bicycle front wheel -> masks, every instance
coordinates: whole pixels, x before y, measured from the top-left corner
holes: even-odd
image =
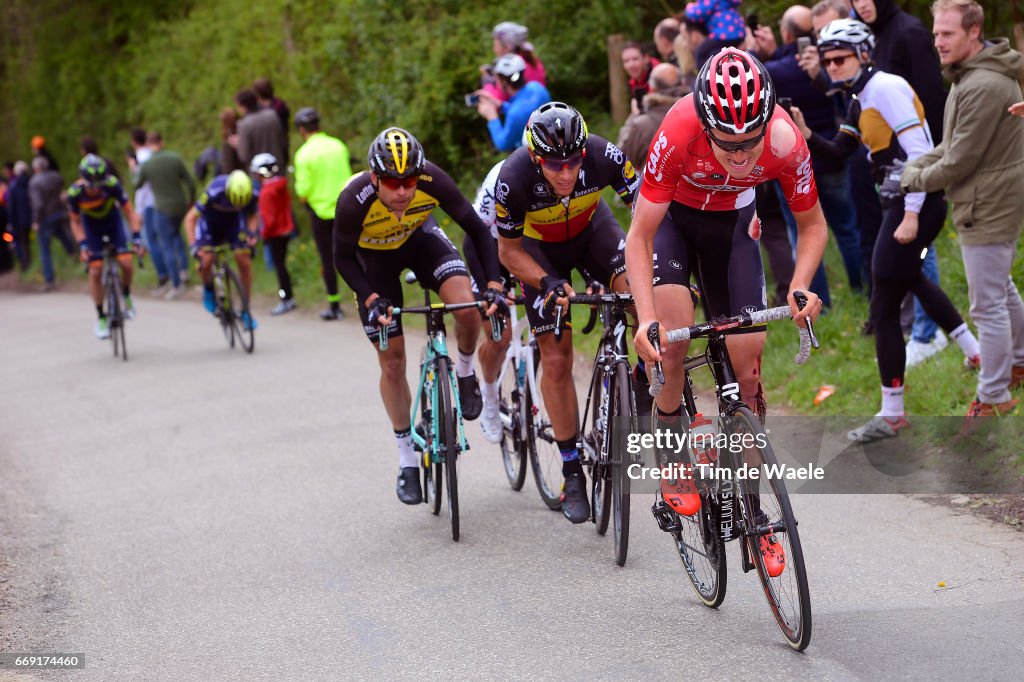
[[[611,396],[610,423],[607,430],[609,441],[608,451],[610,459],[610,473],[612,493],[612,513],[616,564],[623,566],[627,559],[630,513],[630,480],[627,473],[629,463],[628,454],[625,447],[629,434],[637,432],[638,424],[632,388],[626,363],[622,361],[616,365],[610,388]]]
[[[524,407],[524,390],[519,387],[519,371],[522,364],[513,356],[503,369],[504,373],[499,388],[499,408],[502,425],[502,437],[500,445],[505,472],[510,486],[513,490],[520,491],[524,484],[526,475],[527,446],[522,434],[523,425],[526,417]]]
[[[112,344],[113,355],[117,357],[119,353],[126,362],[127,358],[124,331],[124,314],[122,301],[121,284],[116,269],[108,273],[106,285],[106,291],[108,322],[108,327]]]
[[[808,646],[811,635],[811,606],[806,571],[796,522],[784,482],[776,476],[770,477],[763,476],[756,480],[739,481],[741,513],[746,550],[756,569],[772,612],[789,645],[800,652]],[[759,467],[764,475],[765,467],[778,468],[777,459],[758,419],[749,408],[743,406],[735,414],[723,420],[731,442],[744,442],[743,462],[748,468]],[[782,561],[768,561],[761,550],[762,542],[767,543],[771,537],[775,538],[782,553]]]
[[[448,511],[451,524],[452,539],[458,542],[460,533],[458,493],[458,456],[459,450],[457,417],[452,402],[452,385],[449,376],[449,366],[446,359],[440,359],[436,366],[436,389],[438,393],[438,407],[439,413],[436,417],[441,447],[443,453],[446,472],[445,480]]]
[[[254,349],[254,331],[252,327],[251,316],[248,297],[243,289],[238,275],[230,268],[225,268],[230,284],[227,288],[230,309],[231,313],[230,317],[234,332],[246,353],[252,353]],[[245,323],[246,318],[250,321],[248,328]]]
[[[234,348],[235,342],[234,326],[231,320],[233,313],[230,307],[230,301],[227,289],[229,285],[224,274],[226,270],[222,265],[217,265],[213,279],[216,305],[215,314],[221,326],[225,339],[228,343],[230,348]]]
[[[533,418],[528,430],[528,448],[532,470],[538,490],[543,501],[551,509],[556,511],[561,510],[562,459],[554,434],[548,413],[544,406],[543,397],[536,394],[531,389],[527,391],[527,409]],[[538,348],[534,347],[533,354],[536,377],[535,384],[539,393],[543,375]]]
[[[606,374],[602,368],[594,373],[589,396],[589,405],[590,413],[586,432],[583,437],[583,445],[592,463],[591,472],[591,501],[595,523],[595,530],[601,536],[605,535],[611,518],[612,497],[611,474],[609,463],[606,458],[602,459],[601,452],[609,432],[607,421],[612,406],[603,404],[606,398],[605,389]]]

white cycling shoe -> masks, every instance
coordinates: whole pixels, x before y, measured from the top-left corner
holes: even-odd
[[[500,414],[499,403],[485,403],[480,419],[480,426],[484,436],[487,441],[493,444],[497,444],[501,442],[503,431],[503,427]]]

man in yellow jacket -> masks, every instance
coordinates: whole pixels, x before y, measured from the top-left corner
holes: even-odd
[[[333,253],[333,226],[337,201],[342,189],[352,175],[347,147],[341,140],[330,136],[320,130],[319,114],[312,107],[304,107],[295,114],[295,123],[304,142],[296,151],[294,159],[296,194],[309,210],[315,243],[320,257],[322,273],[329,307],[319,313],[322,320],[338,320],[344,317],[340,307],[340,297]]]

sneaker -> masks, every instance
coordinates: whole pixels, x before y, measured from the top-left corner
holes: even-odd
[[[484,436],[487,441],[493,444],[497,444],[501,442],[503,434],[503,426],[501,418],[499,404],[496,402],[485,404],[480,421],[480,426]]]
[[[975,355],[973,356],[964,358],[964,368],[968,370],[976,371],[980,369],[980,355]]]
[[[414,505],[422,503],[422,489],[420,483],[418,467],[402,467],[397,479],[396,492],[399,499],[402,503],[409,505]]]
[[[678,479],[662,479],[661,486],[661,492],[663,500],[678,514],[684,516],[692,516],[700,510],[700,497],[696,491],[696,487],[692,478],[680,478]]]
[[[125,319],[130,320],[135,319],[137,312],[132,300],[131,296],[124,296],[124,303],[125,309],[124,313]]]
[[[164,296],[171,287],[169,280],[164,280],[159,283],[158,286],[151,290],[150,292],[153,297],[159,297]]]
[[[783,573],[785,566],[785,553],[775,534],[762,535],[759,540],[759,548],[763,565],[767,574],[771,577],[778,577]]]
[[[1014,366],[1012,369],[1010,388],[1012,390],[1020,388],[1024,388],[1024,366]]]
[[[296,309],[297,305],[293,299],[283,299],[269,312],[273,316],[281,315]]]
[[[563,515],[574,524],[579,524],[588,520],[591,512],[587,492],[586,478],[584,474],[571,474],[564,479],[561,497]]]
[[[649,380],[646,371],[641,371],[638,364],[632,371],[635,396],[634,397],[638,416],[643,417],[651,415],[653,399],[649,392],[650,386]]]
[[[344,320],[344,313],[340,308],[336,310],[331,308],[322,310],[319,314],[320,318],[325,321]]]
[[[899,430],[910,427],[909,422],[902,416],[893,418],[876,415],[863,426],[848,432],[848,440],[858,443],[868,443],[897,436]]]
[[[475,373],[465,377],[458,377],[458,385],[462,415],[466,421],[472,421],[476,419],[480,416],[483,406],[483,401],[477,377]]]
[[[940,352],[948,345],[948,341],[942,332],[938,331],[935,337],[929,343],[924,343],[917,341],[912,338],[906,345],[906,368],[914,367]]]
[[[203,289],[203,306],[209,313],[214,314],[216,310],[216,304],[215,295],[212,289]]]
[[[95,329],[95,334],[97,338],[102,340],[110,338],[110,332],[108,322],[106,317],[100,317],[97,321]]]
[[[183,295],[186,291],[186,286],[183,282],[176,286],[172,286],[168,288],[164,297],[167,300],[174,300],[178,298]]]
[[[258,328],[258,324],[255,319],[251,316],[249,312],[243,311],[241,314],[241,319],[243,323],[244,328],[249,331],[252,331]]]
[[[969,420],[980,417],[1004,416],[1013,410],[1020,401],[1016,399],[1012,399],[1001,403],[986,403],[982,402],[976,397],[970,405],[966,417]]]

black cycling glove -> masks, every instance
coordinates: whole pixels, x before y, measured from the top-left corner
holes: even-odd
[[[483,293],[482,297],[488,308],[493,304],[497,306],[495,314],[506,316],[509,314],[508,307],[504,292],[492,287],[488,287]]]
[[[379,324],[378,317],[387,317],[389,313],[389,309],[392,305],[388,298],[383,297],[379,297],[370,304],[367,315],[368,324],[375,326]]]
[[[565,286],[569,284],[568,280],[555,276],[549,275],[542,278],[540,284],[543,291],[543,312],[545,316],[555,310],[557,298],[566,296]]]

